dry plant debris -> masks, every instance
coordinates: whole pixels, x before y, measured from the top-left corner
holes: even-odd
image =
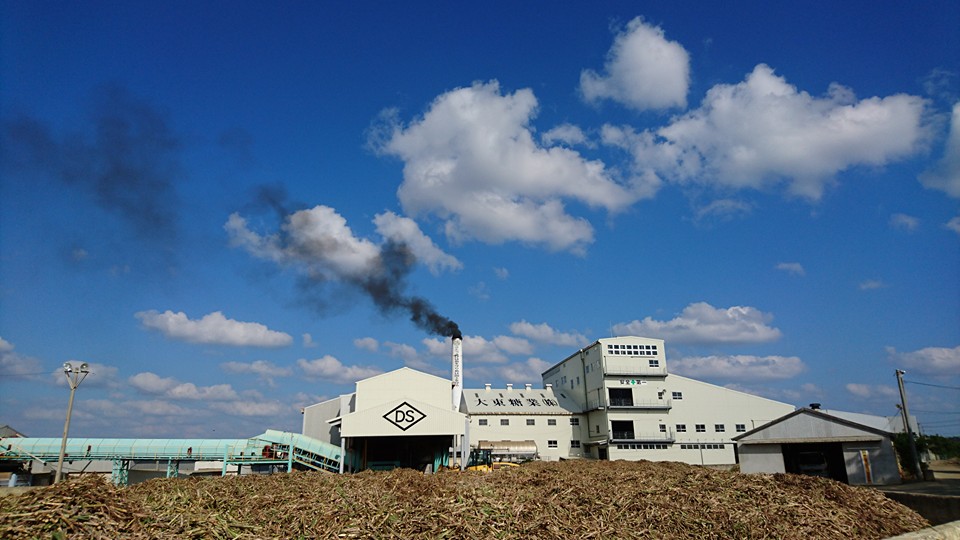
[[[745,475],[677,463],[571,461],[556,463],[534,463],[490,473],[449,472],[427,475],[411,470],[340,475],[308,472],[259,476],[158,479],[124,488],[116,488],[97,476],[78,479],[18,496],[0,497],[0,539],[58,538],[228,538],[233,539],[426,538],[661,538],[826,539],[885,538],[929,526],[922,517],[873,489],[852,487],[825,479],[792,475]]]

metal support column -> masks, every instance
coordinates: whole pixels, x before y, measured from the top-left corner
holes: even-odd
[[[166,477],[171,479],[171,477],[175,478],[179,476],[179,461],[175,461],[171,459],[168,459],[167,466]]]
[[[122,486],[128,485],[129,481],[129,469],[130,461],[122,459],[114,459],[111,474],[111,480],[115,485]]]

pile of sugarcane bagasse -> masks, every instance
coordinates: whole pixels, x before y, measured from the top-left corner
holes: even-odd
[[[99,476],[87,476],[23,494],[0,497],[0,539],[157,538],[233,539],[426,538],[578,539],[585,538],[726,538],[829,539],[884,538],[927,527],[925,519],[873,489],[853,487],[825,479],[785,474],[749,475],[677,463],[569,461],[532,463],[486,473],[445,471],[430,475],[410,470],[342,475],[314,472],[295,472],[287,474],[157,479],[127,487],[115,487]]]

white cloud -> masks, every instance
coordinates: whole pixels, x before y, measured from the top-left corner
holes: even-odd
[[[774,341],[782,337],[779,329],[767,325],[774,317],[749,306],[734,306],[726,309],[716,308],[705,302],[689,304],[679,316],[669,321],[658,321],[650,318],[614,325],[613,329],[616,334],[654,337],[675,343],[715,344],[748,343],[761,343]]]
[[[457,259],[441,250],[422,232],[417,224],[411,219],[399,216],[390,211],[375,215],[374,222],[378,231],[385,239],[405,244],[411,251],[417,260],[425,264],[433,275],[437,275],[443,270],[459,270],[463,268],[463,264]]]
[[[499,83],[492,81],[450,91],[437,97],[424,115],[405,126],[395,121],[381,130],[388,134],[375,143],[381,153],[399,157],[404,163],[404,180],[397,193],[404,209],[409,215],[432,214],[445,221],[445,233],[453,241],[476,240],[492,244],[514,241],[543,246],[551,250],[581,252],[593,239],[593,228],[587,220],[568,214],[562,200],[571,199],[613,212],[624,209],[641,196],[633,188],[617,183],[601,161],[588,161],[572,149],[561,147],[540,147],[534,140],[530,123],[536,112],[537,100],[529,88],[501,96]]]
[[[14,352],[15,346],[9,342],[0,337],[0,376],[6,379],[22,379],[40,375],[43,371],[39,360]]]
[[[292,375],[293,371],[291,368],[278,366],[268,361],[261,360],[257,360],[252,362],[225,362],[220,365],[221,369],[229,373],[240,374],[252,374],[257,375],[260,380],[264,381],[272,387],[275,386],[274,379],[278,377],[287,377]]]
[[[541,136],[541,142],[546,146],[552,146],[558,143],[564,144],[568,146],[583,145],[590,147],[596,146],[590,143],[582,129],[577,126],[567,123],[555,127],[545,132]]]
[[[490,299],[490,294],[489,289],[487,285],[483,280],[468,288],[468,293],[479,300],[484,302]]]
[[[685,107],[690,78],[689,55],[679,43],[667,40],[662,29],[648,24],[638,17],[628,23],[627,28],[616,36],[605,63],[605,75],[600,75],[592,70],[585,70],[581,73],[580,88],[585,100],[591,102],[607,98],[637,110],[654,109],[664,109],[676,106]]]
[[[212,401],[237,399],[237,394],[229,384],[224,384],[199,387],[192,383],[183,383],[171,377],[161,377],[151,372],[142,372],[132,376],[128,380],[131,386],[145,393],[161,395],[173,399],[195,400]]]
[[[948,222],[944,224],[944,228],[952,231],[960,235],[960,216],[955,217],[951,218]]]
[[[875,290],[885,288],[889,286],[886,283],[879,279],[869,279],[860,283],[857,287],[861,290]]]
[[[695,221],[699,223],[708,220],[721,221],[727,221],[745,216],[751,213],[753,209],[749,203],[743,201],[731,199],[719,199],[712,201],[706,205],[696,209],[695,217]]]
[[[960,376],[960,346],[952,348],[930,347],[911,352],[898,352],[892,346],[886,349],[891,363],[895,364],[897,368],[929,375],[940,376]]]
[[[353,343],[356,348],[372,352],[376,352],[379,347],[379,342],[375,338],[369,337],[355,339]]]
[[[952,198],[960,198],[960,101],[953,106],[950,130],[942,158],[933,168],[920,175],[920,180],[925,187],[942,191]]]
[[[799,263],[795,262],[782,262],[777,264],[775,268],[782,271],[786,272],[789,274],[799,276],[805,276],[805,270],[803,266]]]
[[[505,268],[501,267],[494,267],[493,270],[494,273],[498,279],[505,280],[509,278],[509,270]]]
[[[306,377],[316,379],[323,379],[343,384],[348,384],[380,374],[383,371],[375,367],[347,366],[331,355],[326,355],[322,357],[312,360],[301,359],[297,360],[297,365]]]
[[[414,362],[419,358],[419,354],[415,348],[407,344],[390,342],[385,342],[384,346],[388,349],[390,356],[402,359],[406,362]]]
[[[265,401],[253,402],[244,400],[242,401],[233,401],[212,403],[208,406],[212,409],[219,411],[232,416],[253,417],[266,417],[279,415],[289,411],[289,407],[277,401]]]
[[[242,248],[255,257],[271,261],[279,265],[299,267],[313,280],[344,280],[356,283],[387,273],[383,247],[369,240],[355,236],[345,219],[332,208],[318,204],[314,208],[297,211],[287,216],[281,226],[282,233],[263,236],[249,229],[246,219],[236,213],[231,214],[224,226],[233,246]],[[388,241],[405,246],[410,259],[402,263],[422,262],[434,275],[445,269],[458,271],[463,265],[457,259],[443,252],[422,232],[414,221],[389,212],[376,215],[374,222],[379,233]]]
[[[162,313],[153,310],[137,312],[134,316],[139,319],[145,328],[159,331],[169,338],[195,343],[237,346],[272,347],[283,347],[291,344],[293,339],[289,334],[271,330],[264,325],[259,323],[237,321],[227,318],[219,311],[205,315],[199,320],[192,320],[183,312],[175,313],[169,310]]]
[[[512,355],[528,355],[533,353],[533,347],[529,341],[525,339],[509,336],[496,336],[493,340],[494,344],[501,350]]]
[[[568,347],[576,347],[584,345],[588,342],[587,338],[582,334],[574,332],[559,332],[546,323],[535,324],[527,322],[526,319],[510,324],[510,331],[517,335],[525,337],[538,342]]]
[[[125,410],[133,410],[140,414],[151,416],[166,416],[185,417],[194,415],[195,412],[182,406],[161,400],[134,400],[132,401],[127,401],[117,404]]]
[[[311,277],[327,279],[357,279],[372,274],[379,266],[380,248],[368,240],[355,237],[346,220],[330,207],[319,205],[313,208],[298,211],[287,216],[281,227],[286,235],[284,242],[279,235],[262,236],[248,229],[246,220],[237,213],[231,214],[225,226],[232,244],[244,248],[252,255],[284,265],[303,265]]]
[[[542,382],[542,373],[552,366],[552,364],[539,358],[530,357],[526,361],[511,364],[500,368],[499,373],[504,380],[522,384],[530,383],[539,386]]]
[[[763,357],[747,355],[731,355],[724,356],[688,357],[672,360],[669,365],[672,372],[695,378],[710,378],[748,380],[762,380],[785,379],[795,377],[805,370],[806,366],[799,357],[767,356]]]
[[[893,399],[899,396],[898,390],[891,386],[883,385],[873,385],[857,383],[850,383],[845,385],[846,390],[850,393],[859,398],[865,399],[878,398],[885,398]]]
[[[508,362],[506,355],[499,349],[495,343],[480,336],[468,336],[464,335],[462,346],[464,363],[493,363],[502,364]],[[451,354],[451,343],[449,339],[433,338],[426,338],[422,341],[431,355],[449,359]]]
[[[318,345],[313,339],[311,333],[303,333],[302,336],[303,348],[313,348]]]
[[[908,232],[914,232],[919,228],[920,222],[918,218],[901,213],[896,213],[890,216],[890,226],[895,229],[902,230]]]
[[[735,85],[719,84],[710,89],[699,108],[675,119],[668,125],[651,132],[636,133],[630,128],[605,126],[602,133],[605,143],[632,151],[637,170],[658,174],[678,184],[704,184],[726,189],[763,189],[785,183],[790,194],[814,201],[819,200],[826,185],[832,183],[835,175],[857,165],[880,166],[915,154],[929,140],[930,131],[924,120],[926,101],[919,97],[902,94],[857,100],[850,89],[832,83],[826,96],[815,97],[789,84],[769,67],[761,63],[742,82]]]

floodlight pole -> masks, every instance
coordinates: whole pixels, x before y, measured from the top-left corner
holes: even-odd
[[[80,364],[79,368],[75,368],[68,362],[63,364],[63,369],[70,389],[70,393],[66,415],[65,423],[54,483],[59,483],[62,478],[62,471],[66,448],[69,428],[76,389],[89,372],[87,363]]]
[[[917,479],[922,480],[923,476],[914,437],[913,431],[910,424],[910,417],[907,405],[907,400],[902,376],[906,373],[904,370],[897,369],[896,374],[901,401],[901,411],[904,424],[908,439],[911,456],[911,465],[914,469]]]

